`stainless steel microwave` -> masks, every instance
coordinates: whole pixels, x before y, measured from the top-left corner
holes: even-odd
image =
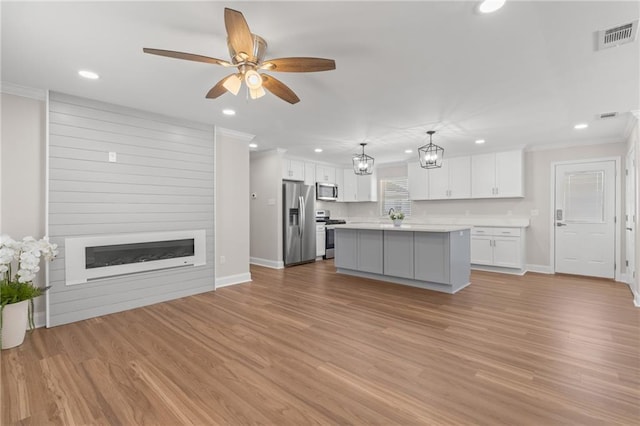
[[[324,201],[336,201],[338,198],[338,188],[336,184],[330,183],[326,183],[316,182],[316,199]]]

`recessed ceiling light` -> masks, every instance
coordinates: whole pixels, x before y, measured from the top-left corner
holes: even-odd
[[[579,123],[581,124],[576,124],[574,127],[574,129],[584,129],[588,127],[588,124],[584,123]]]
[[[406,149],[404,152],[407,154],[409,154],[413,152],[414,151],[410,149]]]
[[[249,146],[251,148],[256,148],[259,146],[255,143],[250,143]]]
[[[323,152],[323,149],[319,148],[317,148],[313,150],[315,151],[313,152],[319,153]]]
[[[230,109],[223,109],[222,112],[224,115],[231,116],[235,115],[237,113],[234,110]]]
[[[99,75],[96,73],[91,71],[85,70],[82,70],[78,71],[78,73],[81,77],[94,80],[99,79]]]
[[[484,0],[478,7],[478,11],[485,14],[494,12],[500,9],[504,5],[505,1],[506,0]]]
[[[485,140],[483,139],[479,139],[474,142],[477,144],[484,144],[485,142]]]

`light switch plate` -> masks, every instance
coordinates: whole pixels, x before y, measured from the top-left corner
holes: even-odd
[[[116,152],[109,152],[108,155],[108,161],[111,162],[117,162],[117,156]]]

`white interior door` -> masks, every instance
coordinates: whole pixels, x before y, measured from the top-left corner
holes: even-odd
[[[630,281],[635,278],[635,244],[636,236],[635,232],[636,202],[637,191],[636,184],[636,167],[634,159],[635,157],[635,150],[632,149],[627,155],[626,160],[625,200],[625,241],[626,273]]]
[[[615,161],[600,161],[599,162],[556,165],[555,177],[555,272],[607,278],[614,278],[615,274]]]

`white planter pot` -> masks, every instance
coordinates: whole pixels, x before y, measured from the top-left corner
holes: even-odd
[[[1,335],[2,339],[2,349],[9,349],[21,345],[24,340],[27,327],[29,300],[27,300],[20,302],[6,305],[2,312],[2,331]]]
[[[394,219],[393,221],[393,225],[397,227],[401,226],[403,219]]]

